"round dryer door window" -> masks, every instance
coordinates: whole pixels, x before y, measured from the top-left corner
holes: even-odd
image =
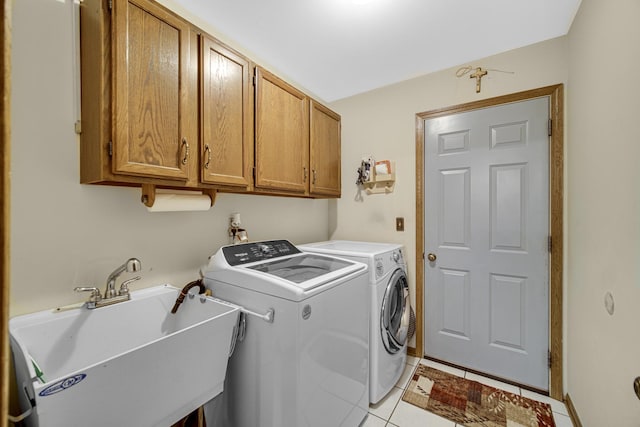
[[[381,307],[381,316],[380,323],[382,340],[387,351],[392,354],[396,353],[402,349],[406,344],[410,320],[410,312],[409,289],[406,275],[402,269],[397,269],[392,275],[390,280],[387,285]]]

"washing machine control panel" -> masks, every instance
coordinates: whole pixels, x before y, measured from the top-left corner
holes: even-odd
[[[272,241],[267,241],[241,244],[223,247],[222,250],[227,263],[232,266],[244,264],[301,253],[293,244],[286,240],[274,240]]]

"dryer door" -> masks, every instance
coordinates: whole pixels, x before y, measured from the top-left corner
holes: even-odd
[[[396,269],[387,285],[381,307],[381,319],[380,323],[382,340],[387,351],[392,354],[396,353],[402,349],[406,344],[410,320],[410,312],[409,289],[406,275],[402,269]]]

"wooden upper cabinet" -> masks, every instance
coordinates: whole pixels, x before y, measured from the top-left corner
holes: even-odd
[[[340,116],[310,98],[304,93],[203,32],[154,0],[83,0],[80,5],[81,88],[80,180],[83,184],[132,185],[149,184],[173,188],[194,188],[303,197],[340,197]]]
[[[311,101],[310,126],[310,168],[311,172],[310,191],[311,195],[341,196],[341,119],[338,114],[316,102]]]
[[[113,157],[112,168],[114,174],[135,175],[185,181],[191,177],[197,157],[197,99],[193,81],[194,72],[197,79],[197,38],[189,23],[170,13],[156,3],[143,0],[114,0],[112,13],[113,69]]]
[[[252,184],[251,172],[253,156],[253,107],[251,93],[251,76],[250,61],[207,36],[203,35],[200,42],[201,68],[201,167],[201,179],[203,183],[225,185],[249,189]]]
[[[309,100],[305,94],[263,69],[256,67],[255,132],[255,165],[256,169],[255,186],[259,188],[304,194],[308,193],[309,172]]]

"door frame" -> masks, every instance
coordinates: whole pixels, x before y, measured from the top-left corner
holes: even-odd
[[[2,113],[0,119],[0,154],[2,158],[0,162],[0,222],[0,305],[1,309],[0,318],[0,427],[6,427],[8,423],[7,419],[9,402],[9,382],[8,378],[10,353],[9,348],[8,326],[9,314],[9,243],[10,229],[9,225],[10,191],[9,173],[10,169],[10,86],[11,64],[10,60],[11,52],[11,0],[2,0],[0,7],[0,37],[2,41],[0,47],[0,66],[2,73],[0,80],[0,100]]]
[[[424,220],[424,120],[541,97],[549,97],[550,105],[551,130],[549,150],[549,213],[550,217],[549,294],[549,330],[550,372],[549,391],[550,397],[562,401],[563,397],[563,233],[563,204],[564,200],[563,187],[564,140],[563,135],[564,125],[563,84],[559,84],[516,93],[423,112],[416,114],[416,247],[415,258],[416,280],[416,340],[415,355],[420,357],[424,355],[423,341],[424,327]]]

